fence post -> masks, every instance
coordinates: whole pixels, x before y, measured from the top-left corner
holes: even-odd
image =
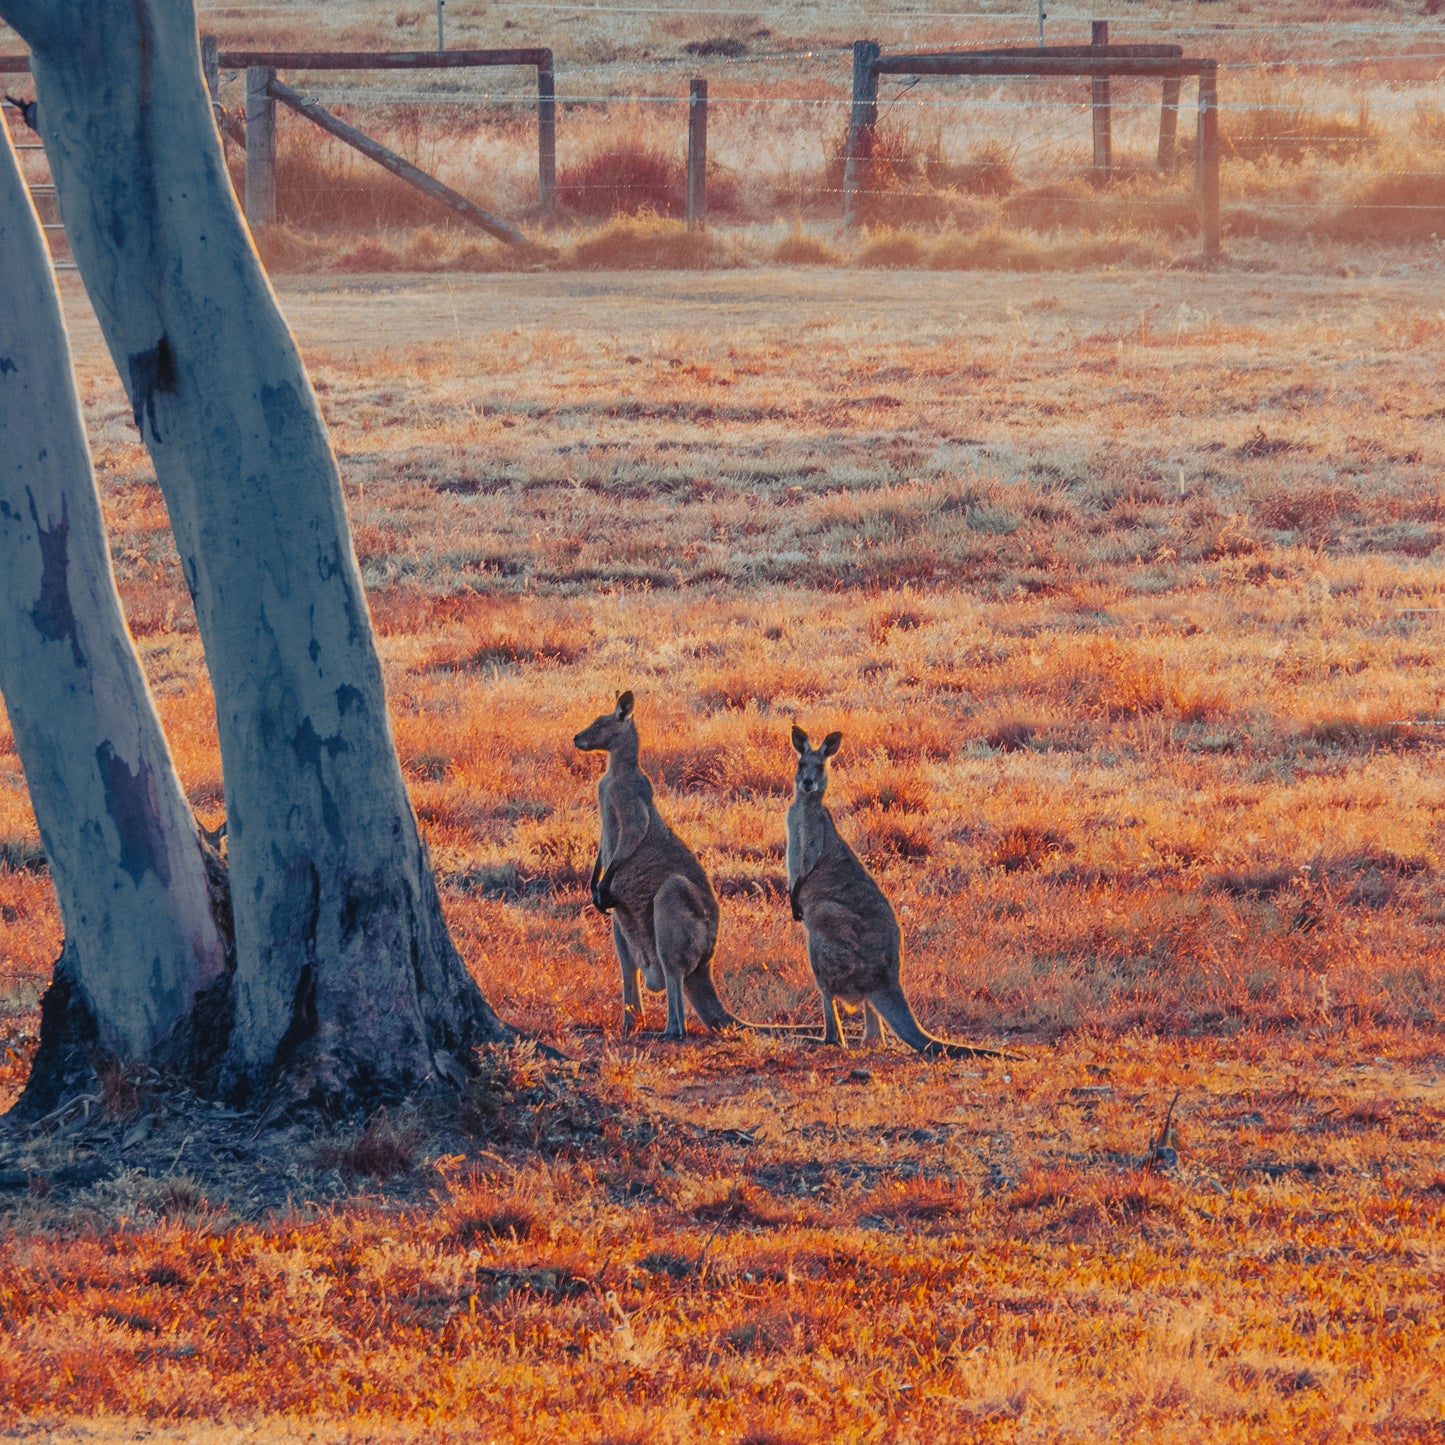
[[[1110,181],[1112,165],[1112,150],[1110,80],[1107,76],[1094,76],[1091,83],[1093,146],[1093,165],[1096,182],[1106,184]],[[1108,21],[1094,21],[1092,25],[1091,44],[1097,46],[1108,46]]]
[[[1159,169],[1172,175],[1177,170],[1177,124],[1181,82],[1178,75],[1164,78],[1160,124],[1158,158]]]
[[[538,98],[538,144],[539,208],[544,221],[551,222],[555,217],[556,131],[555,77],[551,51],[547,50],[544,63],[538,65],[537,74]]]
[[[444,13],[445,0],[437,0],[437,29],[438,41],[437,48],[438,52],[444,52],[446,48],[445,44]]]
[[[881,52],[877,41],[861,40],[854,43],[853,92],[846,146],[843,187],[844,195],[844,226],[855,227],[860,219],[858,192],[871,178],[871,158],[877,119],[877,100],[878,80],[874,65]]]
[[[202,69],[213,108],[219,102],[219,66],[218,43],[216,36],[207,34],[200,37]]]
[[[275,158],[276,154],[276,102],[269,92],[269,85],[276,75],[273,67],[248,67],[246,74],[246,158],[244,192],[244,210],[247,222],[253,230],[276,222]]]
[[[1211,60],[1202,62],[1198,85],[1198,118],[1196,140],[1196,189],[1203,243],[1203,254],[1206,262],[1218,258],[1221,241],[1219,168],[1220,154],[1218,128],[1217,63]]]
[[[707,122],[707,80],[698,76],[690,81],[686,220],[689,229],[701,229],[705,227],[706,207]]]

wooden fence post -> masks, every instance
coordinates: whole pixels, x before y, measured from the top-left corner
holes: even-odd
[[[276,155],[276,103],[269,90],[276,71],[270,67],[252,66],[246,71],[246,157],[244,195],[244,210],[247,221],[253,231],[276,221],[275,159]]]
[[[545,222],[551,222],[555,217],[556,133],[555,76],[550,49],[544,63],[539,63],[537,70],[538,99],[539,191],[539,209]]]
[[[1092,126],[1093,134],[1093,165],[1096,182],[1106,184],[1110,181],[1112,166],[1112,142],[1110,81],[1107,76],[1093,76],[1091,83]],[[1108,46],[1108,21],[1094,21],[1092,25],[1091,42],[1092,46]]]
[[[706,207],[707,122],[707,80],[698,76],[690,81],[686,218],[688,229],[701,229],[705,227]]]
[[[213,35],[201,35],[200,40],[203,72],[213,108],[219,100],[219,55],[217,38]]]
[[[1198,119],[1196,141],[1196,189],[1203,243],[1203,253],[1205,261],[1212,261],[1219,256],[1221,239],[1219,169],[1220,153],[1218,127],[1217,62],[1210,60],[1201,63],[1198,85]]]
[[[1160,122],[1158,164],[1160,170],[1172,175],[1177,170],[1177,125],[1181,83],[1178,75],[1164,78]]]
[[[878,79],[874,65],[881,52],[877,41],[861,40],[854,43],[853,91],[846,147],[843,185],[844,226],[855,227],[861,218],[857,192],[871,180],[871,158],[877,121],[877,101]]]

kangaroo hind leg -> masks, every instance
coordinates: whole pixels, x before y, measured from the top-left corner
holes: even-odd
[[[613,941],[621,969],[624,1010],[622,1032],[624,1037],[643,1025],[643,1008],[638,982],[638,967],[619,919],[613,918]]]
[[[879,1014],[869,999],[865,997],[862,1003],[862,1008],[864,1016],[864,1028],[863,1039],[865,1043],[879,1043],[884,1038]]]
[[[824,1044],[847,1048],[846,1040],[839,1023],[836,1000],[833,994],[820,988],[820,996],[822,1001],[824,1016]]]
[[[715,1031],[738,1026],[742,1022],[728,1010],[719,997],[712,975],[710,961],[703,961],[682,982],[687,999],[706,1027]]]
[[[678,1039],[685,1037],[686,1026],[683,1004],[684,981],[708,965],[716,940],[716,919],[709,917],[704,903],[687,879],[673,874],[659,888],[653,902],[654,934],[657,958],[666,982],[668,1001],[668,1025],[664,1037]],[[721,1003],[712,989],[712,996],[721,1010]],[[704,1016],[704,1023],[717,1027]]]

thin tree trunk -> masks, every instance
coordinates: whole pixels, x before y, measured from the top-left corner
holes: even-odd
[[[204,89],[193,9],[185,0],[97,0],[78,13],[64,0],[0,0],[0,11],[31,45],[41,124],[68,236],[156,467],[196,610],[216,699],[226,795],[236,954],[229,1092],[241,1098],[284,1077],[286,1096],[329,1106],[366,1103],[452,1074],[473,1043],[505,1035],[453,947],[396,758],[375,645],[343,507],[337,467],[311,386],[237,209]]]
[[[204,844],[177,778],[119,602],[49,253],[5,124],[0,121],[0,277],[5,278],[0,315],[0,683],[57,891],[67,941],[43,1010],[40,1051],[21,1107],[41,1111],[82,1079],[101,1054],[125,1060],[152,1059],[171,1045],[200,994],[223,978],[226,948],[212,905]]]

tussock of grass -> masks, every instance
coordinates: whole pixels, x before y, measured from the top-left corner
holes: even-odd
[[[685,225],[655,215],[617,220],[573,244],[568,253],[568,263],[578,269],[593,270],[668,269],[697,270],[728,264],[733,254],[727,243],[710,231],[688,230]]]
[[[821,239],[804,231],[800,223],[795,223],[790,232],[773,248],[772,261],[782,265],[810,265],[835,266],[844,263],[845,253]]]

